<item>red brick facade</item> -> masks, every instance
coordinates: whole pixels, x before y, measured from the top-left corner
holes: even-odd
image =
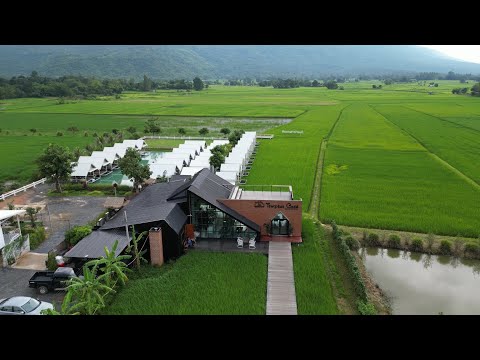
[[[162,232],[161,228],[152,228],[149,232],[150,255],[151,260],[151,264],[159,266],[163,265],[164,261],[163,246]]]
[[[297,242],[300,237],[301,239],[302,221],[302,201],[296,200],[285,201],[275,200],[261,200],[219,199],[217,200],[259,225],[262,237],[267,239],[268,235],[264,225],[265,223],[270,224],[271,220],[280,212],[288,219],[291,227],[293,227],[293,232],[291,236],[292,241]],[[271,237],[271,241],[276,241],[280,236]],[[290,236],[284,236],[281,238],[287,240]]]

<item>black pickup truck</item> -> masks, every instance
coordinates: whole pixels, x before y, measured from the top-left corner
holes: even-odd
[[[62,290],[66,288],[65,282],[73,277],[77,277],[78,275],[72,268],[68,267],[60,267],[53,271],[41,271],[37,272],[30,278],[29,283],[29,287],[36,288],[40,294],[45,294],[52,290]]]

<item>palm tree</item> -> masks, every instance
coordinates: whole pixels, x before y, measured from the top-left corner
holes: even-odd
[[[97,268],[95,265],[91,271],[87,266],[83,266],[83,277],[76,277],[72,278],[68,281],[67,292],[64,301],[65,307],[69,313],[73,313],[77,312],[81,314],[90,315],[94,315],[99,310],[105,306],[104,298],[106,294],[116,291],[105,284],[105,280],[111,273],[103,273],[102,275],[96,276]]]
[[[124,286],[128,278],[126,273],[131,271],[123,260],[131,259],[131,255],[122,255],[116,256],[115,254],[118,244],[118,240],[116,240],[112,247],[110,251],[105,245],[105,255],[99,259],[95,259],[90,261],[85,264],[87,267],[93,265],[93,270],[100,269],[101,272],[108,275],[105,279],[105,285],[114,288],[118,281]]]

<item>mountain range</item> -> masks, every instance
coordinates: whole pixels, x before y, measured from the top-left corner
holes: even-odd
[[[297,77],[320,78],[326,75],[352,75],[365,74],[370,75],[421,72],[447,72],[480,74],[480,64],[461,61],[447,56],[431,49],[412,45],[0,45],[0,76],[5,77],[28,75],[35,70],[42,76],[56,77],[66,75],[77,75],[94,76],[102,78],[127,78],[141,79],[144,74],[151,78],[160,80],[175,79],[190,79],[197,76],[207,80],[250,77],[255,78],[282,77]]]

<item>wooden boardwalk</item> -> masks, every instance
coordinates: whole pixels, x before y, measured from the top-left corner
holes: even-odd
[[[292,257],[291,246],[291,242],[269,242],[268,278],[267,285],[267,315],[297,315],[297,310]]]

